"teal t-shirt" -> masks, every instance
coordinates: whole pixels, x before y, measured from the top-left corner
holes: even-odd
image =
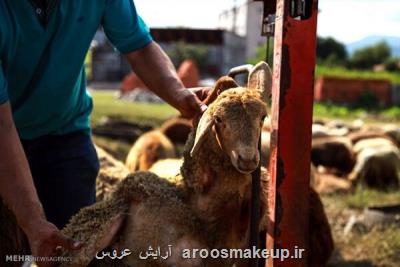
[[[46,25],[41,22],[38,17],[39,10],[29,0],[1,0],[0,8],[0,104],[10,101],[14,120],[21,139],[30,139],[49,134],[64,134],[79,130],[90,132],[89,117],[92,107],[92,100],[86,89],[86,82],[83,62],[95,32],[101,25],[112,44],[122,53],[127,53],[143,47],[152,41],[148,28],[138,15],[132,0],[61,0],[50,14]]]

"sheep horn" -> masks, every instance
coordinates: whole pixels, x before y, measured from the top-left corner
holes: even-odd
[[[206,140],[207,134],[211,129],[214,124],[214,120],[212,116],[210,115],[208,111],[206,111],[202,115],[198,124],[195,136],[195,140],[191,151],[190,152],[190,156],[193,157],[193,155],[197,153],[198,149],[201,147],[202,143]]]
[[[259,91],[264,101],[267,103],[269,98],[271,94],[272,82],[272,75],[271,70],[267,63],[263,61],[262,61],[257,64],[257,65],[253,67],[249,73],[247,88],[252,89]]]
[[[218,96],[220,94],[224,91],[228,89],[233,88],[239,87],[239,86],[235,81],[233,78],[226,76],[222,76],[222,77],[218,79],[213,89],[206,99],[202,102],[206,105],[208,105],[212,103]]]

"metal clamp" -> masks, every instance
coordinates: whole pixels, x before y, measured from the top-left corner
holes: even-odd
[[[254,66],[250,64],[244,64],[246,65],[241,65],[230,69],[228,73],[228,76],[233,78],[237,75],[242,74],[249,74],[253,68]]]

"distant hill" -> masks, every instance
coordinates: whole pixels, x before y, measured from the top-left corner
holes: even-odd
[[[400,37],[389,36],[385,36],[373,35],[374,36],[369,36],[362,39],[362,40],[347,44],[346,43],[346,48],[349,54],[351,54],[357,49],[372,45],[383,40],[384,41],[386,41],[391,48],[392,50],[392,55],[398,57],[400,57]]]

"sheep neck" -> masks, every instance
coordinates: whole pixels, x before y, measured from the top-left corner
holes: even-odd
[[[244,234],[247,230],[248,214],[248,205],[250,197],[250,189],[251,175],[238,172],[233,166],[230,159],[226,153],[222,151],[216,140],[215,135],[211,132],[197,154],[192,157],[186,152],[184,156],[184,161],[182,172],[185,182],[185,186],[187,191],[186,196],[196,216],[203,222],[202,225],[207,228],[203,231],[209,234],[210,241],[216,245],[237,247],[238,243],[244,243]],[[224,239],[224,243],[219,242]]]

